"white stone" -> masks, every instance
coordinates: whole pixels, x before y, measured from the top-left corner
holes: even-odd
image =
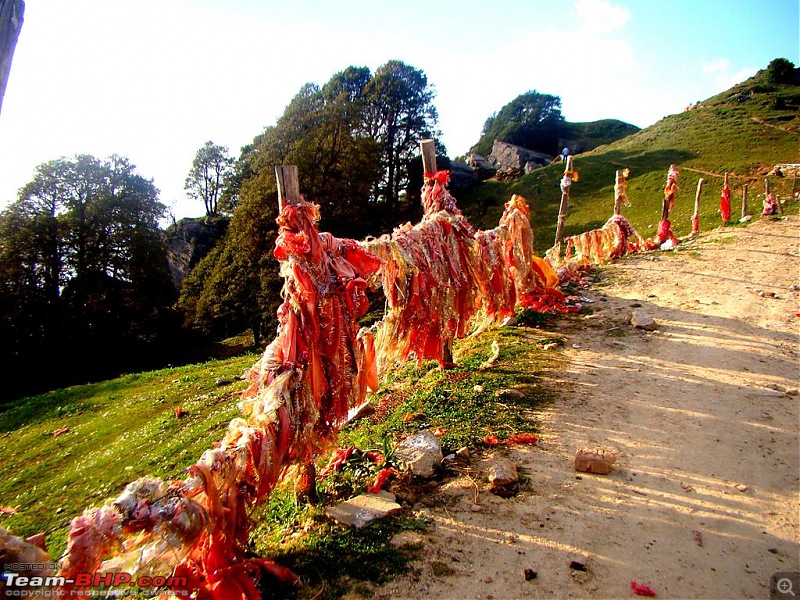
[[[440,463],[443,458],[439,439],[429,431],[425,430],[407,438],[395,449],[395,454],[399,460],[403,462],[412,473],[423,477],[430,477],[434,472],[434,465]]]

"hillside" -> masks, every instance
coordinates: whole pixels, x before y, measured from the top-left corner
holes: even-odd
[[[720,225],[718,212],[723,173],[729,172],[734,217],[739,215],[743,184],[748,184],[748,203],[751,214],[760,215],[764,189],[763,178],[775,163],[800,163],[800,86],[767,84],[763,70],[750,79],[679,114],[668,116],[649,127],[615,142],[576,156],[575,165],[581,179],[572,185],[566,235],[572,235],[601,226],[612,213],[615,170],[627,167],[631,170],[628,192],[632,206],[622,210],[640,234],[646,237],[654,236],[659,219],[666,174],[670,164],[676,164],[680,172],[677,200],[671,219],[677,236],[689,234],[698,178],[707,180],[701,197],[700,228],[706,230]],[[514,192],[523,196],[530,202],[537,251],[542,253],[553,244],[560,195],[559,182],[563,172],[563,164],[554,164],[509,182],[487,181],[458,195],[459,205],[477,227],[495,227],[503,205]],[[792,197],[792,179],[771,177],[772,190],[785,202]]]

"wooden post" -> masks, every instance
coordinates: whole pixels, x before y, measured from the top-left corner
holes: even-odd
[[[698,182],[695,199],[694,208],[694,213],[692,219],[692,235],[696,235],[699,234],[699,220],[700,198],[703,186],[705,182],[704,178],[700,178]]]
[[[780,214],[783,215],[782,205],[779,198],[775,195],[774,199],[777,207]],[[770,193],[770,183],[768,178],[765,178],[765,193],[767,197]]]
[[[276,177],[278,192],[278,201],[279,211],[283,208],[284,204],[296,204],[300,202],[302,198],[299,189],[299,179],[297,166],[293,165],[275,166]]]
[[[674,201],[674,196],[675,192],[674,185],[670,190],[671,176],[675,169],[675,165],[671,165],[668,172],[668,185],[665,189],[665,194],[662,206],[662,210],[661,221],[669,221],[670,201]]]
[[[616,170],[615,177],[615,183],[614,190],[615,194],[614,211],[614,215],[620,215],[623,202],[627,206],[631,205],[627,199],[627,178],[630,173],[630,169],[626,168],[621,170]]]
[[[567,155],[565,171],[561,183],[562,195],[559,210],[555,237],[554,246],[559,246],[562,240],[563,236],[564,225],[568,210],[568,203],[573,173],[573,155]]]
[[[432,139],[426,139],[420,141],[420,147],[422,156],[423,168],[423,177],[427,178],[428,175],[433,176],[437,171],[435,148],[435,141]],[[447,339],[442,341],[442,358],[445,368],[451,368],[454,364],[452,350],[453,339]]]
[[[748,217],[748,208],[747,203],[748,185],[744,183],[742,193],[742,198],[741,219],[739,220],[745,221]]]
[[[423,174],[425,175],[430,174],[431,175],[435,174],[437,170],[435,148],[435,141],[432,139],[421,140],[420,144],[423,164]]]

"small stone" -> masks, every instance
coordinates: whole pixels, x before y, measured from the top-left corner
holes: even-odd
[[[372,521],[399,513],[403,509],[395,500],[395,495],[382,489],[378,494],[363,494],[352,499],[341,503],[337,506],[326,509],[325,513],[339,523],[357,528],[360,528]]]
[[[506,498],[513,496],[519,491],[519,478],[516,466],[510,461],[506,459],[497,459],[490,464],[489,469],[489,491],[501,497]]]
[[[653,331],[657,329],[657,325],[653,317],[644,311],[634,310],[631,317],[631,325],[635,328],[643,329],[647,331]]]
[[[366,418],[372,415],[376,412],[375,406],[368,401],[367,401],[362,404],[348,411],[348,414],[346,422],[348,424],[361,419]]]
[[[592,449],[584,448],[577,451],[574,461],[574,468],[576,471],[602,475],[609,474],[612,469],[612,465],[616,460],[616,455],[612,452],[601,449]]]
[[[434,465],[440,463],[443,458],[439,439],[429,431],[425,430],[407,438],[396,448],[395,454],[399,460],[403,462],[412,473],[424,477],[430,477],[434,472]]]
[[[772,548],[768,548],[768,552],[775,554],[777,554],[779,553],[779,549],[776,547],[770,547]]]
[[[504,397],[509,398],[513,398],[522,399],[526,397],[524,393],[518,389],[510,388],[506,388],[495,391],[495,397],[502,398]]]
[[[470,458],[471,455],[468,447],[464,446],[466,447],[459,448],[456,452],[455,455],[461,458]]]
[[[215,384],[217,387],[221,387],[229,385],[234,382],[230,379],[224,378],[218,378],[215,380]]]
[[[476,393],[481,393],[485,392],[485,387],[481,385],[476,385],[473,387],[473,391]]]
[[[737,484],[735,487],[739,492],[744,493],[748,491],[749,487],[745,484]]]
[[[537,572],[529,568],[524,570],[524,576],[526,581],[530,581],[535,579],[539,576]]]
[[[800,395],[800,391],[796,388],[786,389],[785,394],[788,396],[798,396],[799,393]]]

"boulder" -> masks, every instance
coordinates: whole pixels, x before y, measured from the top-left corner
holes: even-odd
[[[432,476],[434,472],[434,465],[441,463],[443,457],[439,440],[431,431],[425,430],[406,438],[395,450],[396,457],[415,475],[426,477]]]
[[[537,152],[518,146],[497,140],[494,140],[492,151],[488,159],[490,164],[498,170],[508,170],[524,172],[526,164],[530,163],[544,166],[550,164],[554,157],[550,155]]]

